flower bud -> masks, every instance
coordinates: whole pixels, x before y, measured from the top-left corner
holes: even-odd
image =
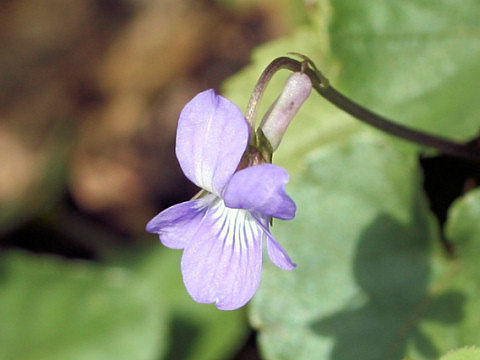
[[[310,78],[306,74],[299,72],[294,72],[287,80],[281,94],[269,109],[262,121],[260,128],[271,145],[273,150],[277,149],[284,134],[289,124],[302,105],[311,93],[312,85]]]

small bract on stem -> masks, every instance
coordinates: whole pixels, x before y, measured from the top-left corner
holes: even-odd
[[[300,108],[309,96],[312,89],[312,83],[309,77],[302,72],[294,72],[287,80],[281,93],[267,112],[263,119],[257,132],[262,132],[271,145],[271,151],[275,151],[280,144],[282,138],[286,131],[288,126]]]

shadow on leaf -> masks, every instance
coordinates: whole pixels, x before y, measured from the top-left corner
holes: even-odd
[[[422,332],[419,323],[424,320],[449,324],[460,322],[463,316],[464,297],[461,293],[451,292],[431,297],[427,292],[431,273],[429,258],[430,252],[428,221],[415,213],[411,224],[401,224],[392,217],[384,215],[378,216],[364,232],[361,236],[358,244],[353,266],[355,280],[361,289],[359,299],[355,299],[342,310],[312,324],[311,329],[318,334],[333,338],[335,342],[330,356],[331,360],[356,360],[360,359],[379,360],[401,360],[406,354],[407,344],[413,343],[419,352],[427,358],[436,358],[440,355],[435,345],[426,333]]]
[[[175,314],[170,324],[170,332],[171,340],[168,353],[165,359],[174,360],[181,360],[188,359],[192,356],[191,352],[193,344],[197,341],[199,336],[200,326],[196,325],[192,320],[183,315]]]

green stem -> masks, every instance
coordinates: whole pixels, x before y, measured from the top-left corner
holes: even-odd
[[[246,118],[252,129],[252,134],[254,133],[255,125],[255,118],[258,106],[267,84],[276,72],[282,69],[286,69],[295,72],[304,72],[311,79],[313,86],[318,93],[327,100],[342,110],[348,113],[359,120],[387,133],[418,144],[434,148],[445,154],[463,158],[480,163],[480,151],[479,147],[455,142],[398,124],[365,108],[351,100],[339,92],[329,84],[327,79],[315,68],[312,69],[313,64],[310,60],[301,62],[287,57],[279,57],[272,61],[267,67],[261,75],[251,96],[246,113]]]

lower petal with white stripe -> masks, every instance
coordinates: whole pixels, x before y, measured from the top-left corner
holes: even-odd
[[[262,239],[264,232],[248,210],[227,208],[222,199],[215,197],[211,202],[197,231],[185,248],[181,265],[184,282],[189,293],[197,302],[206,303],[215,303],[218,308],[224,310],[234,310],[246,304],[253,296],[259,286],[262,263]]]

